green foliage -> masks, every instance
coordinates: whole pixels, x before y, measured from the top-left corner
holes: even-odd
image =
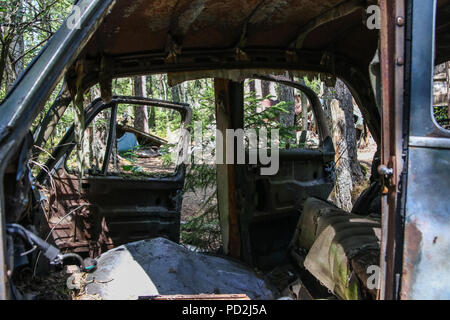
[[[128,172],[137,173],[141,173],[143,168],[137,165],[136,164],[138,156],[137,151],[139,151],[142,147],[139,145],[128,151],[120,154],[122,156],[132,164],[128,165],[122,165],[121,167],[123,171]]]
[[[435,106],[434,109],[434,116],[437,122],[443,127],[448,129],[450,126],[450,121],[448,115],[449,115],[448,110],[449,107],[447,106]]]
[[[182,225],[181,239],[182,243],[189,244],[201,249],[209,251],[217,251],[221,245],[221,232],[219,219],[216,202],[216,192],[213,192],[206,201],[200,211],[201,213],[190,217],[186,223]]]
[[[321,86],[322,82],[319,75],[319,77],[312,79],[314,80],[309,81],[307,77],[305,77],[303,78],[305,85],[306,85],[310,88],[319,96],[321,95]]]
[[[74,1],[62,0],[43,1],[39,0],[26,1],[20,0],[0,0],[0,24],[2,28],[0,35],[0,49],[2,53],[0,56],[5,57],[6,61],[0,61],[2,80],[0,84],[0,102],[5,97],[9,87],[19,75],[22,69],[26,67],[46,44],[51,37],[62,24],[65,19],[69,14]],[[14,52],[18,49],[15,41],[23,42],[23,51]]]
[[[189,168],[186,178],[184,188],[184,193],[189,192],[196,194],[207,194],[209,190],[214,190],[205,201],[200,209],[187,219],[186,223],[181,225],[181,239],[182,243],[192,245],[203,250],[216,251],[221,247],[221,234],[218,209],[217,204],[216,177],[216,169],[215,165],[206,165],[192,164]]]
[[[174,164],[175,160],[174,158],[173,160],[173,150],[178,146],[174,144],[167,144],[162,146],[161,145],[159,152],[161,154],[161,158],[163,165],[163,167],[167,167],[166,168]]]
[[[213,191],[205,201],[199,211],[192,215],[181,228],[181,239],[183,243],[192,245],[204,250],[217,251],[221,244],[221,238],[219,216],[217,207],[216,182],[216,169],[215,165],[201,164],[193,164],[189,166],[185,181],[184,192],[189,192],[205,194],[212,189]],[[206,79],[190,82],[189,90],[193,115],[192,114],[191,132],[193,132],[193,126],[195,122],[201,122],[203,133],[207,133],[211,128],[215,128],[216,123],[215,116],[215,97],[213,79]],[[215,141],[215,135],[204,135],[203,144],[205,146]]]
[[[291,143],[291,142],[296,140],[296,126],[284,126],[279,122],[280,117],[283,113],[288,114],[293,107],[293,103],[291,102],[282,101],[275,105],[260,112],[256,112],[257,109],[262,101],[266,99],[270,99],[274,98],[270,95],[263,99],[258,98],[254,92],[250,92],[245,96],[244,113],[244,125],[245,129],[255,129],[258,136],[261,128],[266,128],[268,135],[268,146],[270,146],[271,140],[271,129],[279,129],[280,147],[283,149],[288,147],[296,147],[296,145]]]

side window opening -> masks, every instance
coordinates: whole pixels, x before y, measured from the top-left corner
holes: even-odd
[[[433,77],[433,114],[435,122],[442,128],[446,130],[450,130],[450,66],[449,39],[448,35],[450,30],[450,26],[447,22],[445,13],[447,10],[446,6],[441,6],[438,4],[436,15],[435,40],[435,65]]]
[[[300,94],[295,94],[295,118],[296,140],[296,145],[301,148],[318,148],[320,143],[320,138],[319,134],[316,120],[310,102],[304,95]]]
[[[99,174],[103,165],[109,130],[110,109],[105,109],[98,114],[85,130],[83,143],[85,152],[83,166],[87,174]],[[66,160],[66,169],[70,172],[78,172],[78,167],[76,153],[76,149],[73,149]]]
[[[246,87],[244,113],[244,125],[245,129],[258,129],[265,126],[269,134],[271,129],[278,129],[280,138],[280,149],[289,149],[304,148],[315,149],[319,147],[320,141],[317,124],[310,102],[301,92],[285,85],[263,80],[249,79],[246,83]]]
[[[150,107],[155,114],[155,125],[146,132],[135,123],[131,110],[132,106],[128,105],[120,105],[116,123],[116,138],[113,144],[110,159],[107,170],[107,175],[131,178],[160,177],[169,176],[175,173],[177,158],[176,152],[181,135],[181,114],[174,110],[156,107]],[[103,165],[108,139],[111,109],[108,108],[100,112],[85,130],[84,139],[84,148],[85,152],[83,166],[89,175],[100,175]],[[69,172],[78,172],[78,166],[75,148],[66,159],[66,167]],[[165,131],[158,130],[163,122],[172,123]],[[139,108],[145,106],[135,106]]]
[[[172,175],[176,171],[177,156],[176,152],[181,136],[181,114],[174,110],[156,107],[149,107],[151,113],[154,113],[154,123],[150,123],[148,130],[139,127],[136,121],[131,116],[131,112],[120,112],[117,119],[117,130],[116,139],[117,157],[112,157],[108,170],[108,174],[115,175],[121,175],[129,177],[160,177]],[[168,123],[168,126],[162,126],[161,123]],[[136,106],[136,108],[142,108],[145,106]],[[166,130],[157,129],[166,127]]]
[[[434,71],[433,98],[433,114],[436,121],[439,126],[447,130],[450,130],[450,65],[450,61],[440,64],[435,67]]]

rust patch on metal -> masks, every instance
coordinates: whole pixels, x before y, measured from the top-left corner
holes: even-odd
[[[61,168],[54,177],[55,189],[51,192],[49,205],[50,207],[50,216],[46,218],[50,229],[54,228],[52,233],[56,244],[62,251],[76,252],[81,253],[89,253],[89,256],[96,257],[108,250],[114,248],[114,244],[112,240],[108,235],[109,231],[104,217],[100,217],[94,208],[90,206],[84,193],[79,194],[74,191],[78,190],[78,179],[74,176],[66,174]],[[86,205],[81,206],[82,202]],[[71,212],[73,213],[66,217]]]
[[[415,267],[417,266],[420,259],[421,250],[422,242],[422,234],[415,222],[410,222],[406,224],[405,231],[404,263],[402,281],[401,295],[401,299],[408,299],[408,295],[411,291],[411,287],[414,281],[413,276]]]

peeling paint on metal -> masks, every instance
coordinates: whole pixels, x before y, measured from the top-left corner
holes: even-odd
[[[139,7],[145,0],[133,0],[130,5],[125,8],[123,16],[125,18],[129,18]]]
[[[180,17],[178,23],[178,27],[179,27],[182,34],[186,33],[191,25],[198,17],[201,14],[205,8],[205,0],[193,0],[188,10],[185,11]]]
[[[264,3],[262,8],[256,12],[254,16],[250,19],[250,23],[252,24],[267,23],[272,20],[273,17],[276,13],[286,9],[289,5],[288,1],[284,0],[280,0],[280,1],[273,2],[267,3],[269,2]]]

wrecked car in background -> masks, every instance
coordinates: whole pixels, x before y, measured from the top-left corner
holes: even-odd
[[[78,29],[64,24],[11,89],[0,108],[0,299],[14,298],[13,273],[21,253],[37,248],[54,264],[61,264],[66,259],[81,259],[77,253],[88,255],[101,261],[110,254],[108,250],[132,241],[163,236],[175,242],[179,241],[179,214],[184,176],[183,165],[176,166],[172,175],[141,180],[108,174],[116,168],[110,159],[118,128],[113,112],[119,103],[154,104],[179,111],[183,122],[189,121],[189,106],[140,98],[113,97],[111,90],[113,78],[166,72],[171,85],[194,79],[214,78],[217,128],[223,130],[243,128],[243,80],[255,78],[278,82],[304,91],[313,108],[320,138],[318,147],[280,150],[280,171],[272,176],[261,176],[262,161],[256,166],[233,164],[217,164],[218,201],[224,254],[263,270],[269,270],[292,261],[341,299],[391,299],[450,298],[448,265],[450,256],[448,179],[450,134],[437,123],[432,114],[433,67],[450,59],[449,38],[449,0],[380,0],[381,30],[375,30],[361,23],[362,15],[367,21],[366,8],[378,1],[351,0],[301,1],[223,1],[81,0],[76,3],[82,10]],[[326,202],[335,182],[334,166],[338,156],[324,121],[320,101],[308,87],[277,75],[285,75],[287,70],[292,77],[318,75],[329,84],[340,78],[348,85],[379,148],[381,158],[372,173],[372,186],[362,194],[351,214]],[[77,176],[67,165],[74,134],[69,131],[46,165],[50,170],[32,178],[28,163],[33,146],[47,140],[50,129],[71,102],[83,109],[83,94],[97,83],[101,87],[101,97],[80,113],[86,116],[85,126],[103,109],[110,108],[110,128],[102,163]],[[64,78],[66,85],[40,130],[32,136],[30,127],[59,81]],[[42,184],[54,182],[58,194],[48,194],[55,220],[42,214],[42,196],[36,188],[36,180]],[[379,268],[379,284],[369,288],[367,269],[374,266]],[[40,226],[52,231],[54,246],[38,238]],[[95,266],[81,260],[81,267],[87,272]],[[66,215],[74,215],[70,220],[60,222]],[[380,206],[383,212],[370,212]]]

